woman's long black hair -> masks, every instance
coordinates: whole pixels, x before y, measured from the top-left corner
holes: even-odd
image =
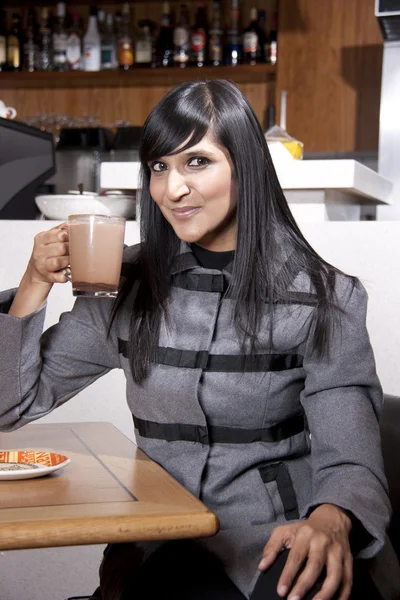
[[[275,303],[288,297],[288,289],[294,274],[301,271],[307,274],[317,298],[313,346],[316,353],[323,354],[327,348],[334,317],[334,292],[336,269],[320,258],[304,238],[293,217],[278,181],[262,129],[249,103],[234,83],[224,80],[185,82],[169,92],[150,113],[143,128],[140,147],[142,186],[140,207],[141,243],[136,261],[126,276],[114,309],[113,318],[124,309],[129,310],[131,317],[130,340],[130,358],[134,380],[139,383],[145,380],[158,343],[161,317],[165,310],[170,287],[170,266],[180,247],[180,241],[152,198],[149,191],[150,177],[149,162],[196,145],[209,132],[215,141],[227,149],[233,164],[237,187],[237,240],[232,279],[228,293],[233,300],[233,320],[244,349],[246,340],[250,340],[248,347],[252,353],[257,345],[257,333],[266,303],[272,316]]]

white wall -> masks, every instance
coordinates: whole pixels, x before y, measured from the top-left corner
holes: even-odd
[[[369,292],[368,325],[377,363],[378,374],[387,393],[400,394],[400,367],[398,358],[400,347],[400,222],[321,222],[301,224],[304,234],[322,257],[343,270],[359,277]],[[66,596],[92,592],[96,585],[102,547],[86,547],[23,551],[0,553],[1,600],[62,600]],[[124,399],[125,394],[123,376],[119,371],[109,374],[42,420],[47,422],[66,421],[110,421],[128,436],[133,438],[132,421]],[[17,222],[0,220],[0,290],[17,285],[29,257],[34,234],[55,224],[41,221]],[[73,303],[70,284],[54,287],[49,300],[46,325],[56,321],[60,312],[69,309]],[[138,229],[136,223],[128,223],[126,241],[129,245],[138,241]]]
[[[376,360],[378,374],[385,392],[400,396],[400,225],[400,221],[374,222],[331,222],[302,224],[301,228],[305,236],[322,257],[347,273],[358,276],[368,291],[369,297],[367,323]]]

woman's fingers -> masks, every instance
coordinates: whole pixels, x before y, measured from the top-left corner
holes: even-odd
[[[328,600],[332,598],[339,588],[343,579],[343,563],[341,555],[337,556],[330,553],[326,557],[326,552],[317,550],[310,551],[305,567],[293,588],[289,596],[289,600],[297,598],[303,598],[306,593],[310,590],[317,581],[325,565],[327,568],[327,574],[320,592],[317,593],[313,600]]]
[[[31,277],[32,282],[56,283],[55,282],[65,283],[66,279],[62,272],[69,264],[69,240],[67,223],[64,223],[49,230],[37,234],[35,238],[33,250],[28,269]]]
[[[279,580],[277,588],[278,594],[283,597],[286,597],[290,590],[289,600],[297,600],[303,597],[304,592],[301,592],[304,586],[298,584],[292,589],[293,582],[300,571],[309,553],[309,549],[308,545],[302,544],[295,544],[290,551],[286,563]],[[319,572],[313,582],[314,584],[319,574]]]
[[[340,595],[338,600],[349,600],[351,593],[352,586],[353,582],[353,558],[351,552],[346,558],[344,563],[343,574],[343,581]]]
[[[69,264],[69,256],[58,256],[56,257],[51,257],[47,260],[46,269],[49,273],[53,273],[55,274],[60,271],[63,271]]]
[[[61,241],[68,238],[68,227],[63,222],[63,224],[44,231],[38,233],[35,237],[35,242],[39,245],[45,245],[54,242],[58,240]]]
[[[64,222],[54,227],[47,231],[57,231],[61,230],[68,231],[68,222]]]
[[[347,585],[349,593],[351,589],[351,581],[347,583],[345,579],[344,558],[339,548],[335,552],[330,552],[327,557],[326,562],[326,566],[327,572],[325,580],[321,589],[316,595],[313,600],[330,600],[341,587],[343,591],[343,586]]]
[[[287,599],[292,600],[302,599],[317,581],[325,565],[327,573],[322,587],[313,600],[330,600],[340,588],[341,590],[340,600],[349,600],[352,583],[352,559],[351,554],[346,556],[340,544],[330,545],[327,540],[314,540],[307,552],[305,546],[300,546],[303,550],[299,551],[297,545],[292,548],[278,584],[278,593],[284,597],[290,591]],[[308,559],[295,584],[293,583],[305,560]]]
[[[277,526],[272,532],[268,541],[263,550],[263,555],[258,567],[262,571],[268,569],[275,561],[280,552],[285,548],[290,548],[295,538],[296,533],[301,523],[296,523],[289,525]]]

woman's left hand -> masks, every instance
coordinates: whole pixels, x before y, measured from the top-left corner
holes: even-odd
[[[269,568],[273,564],[281,550],[290,548],[287,561],[278,583],[277,594],[290,600],[301,600],[309,589],[314,585],[325,565],[327,573],[322,589],[315,595],[314,600],[330,600],[340,589],[339,600],[348,600],[351,591],[353,572],[352,567],[353,561],[349,541],[349,535],[351,528],[351,518],[341,509],[331,504],[324,504],[317,507],[306,520],[286,525],[277,526],[273,531],[264,549],[262,559],[258,568],[263,571]],[[300,571],[296,584],[292,584]]]

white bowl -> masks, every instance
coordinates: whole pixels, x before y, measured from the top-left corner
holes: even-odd
[[[124,194],[102,196],[85,193],[81,194],[41,195],[36,197],[35,201],[42,214],[48,219],[55,220],[66,220],[70,214],[97,214],[124,217],[127,219],[135,219],[136,215],[136,197],[133,195],[122,195]]]

